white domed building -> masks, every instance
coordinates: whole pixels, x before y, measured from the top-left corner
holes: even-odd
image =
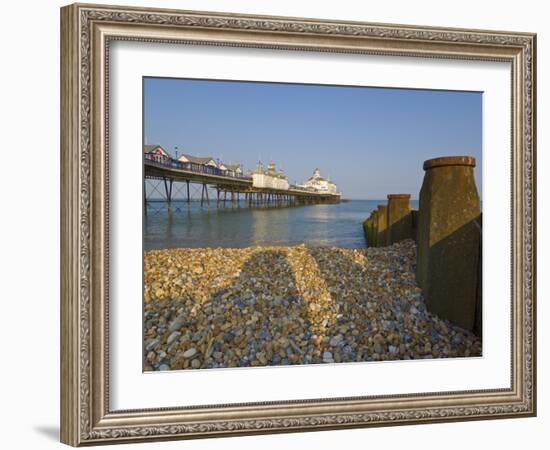
[[[327,178],[322,177],[319,169],[315,168],[313,175],[309,179],[299,186],[300,187],[317,192],[331,194],[337,194],[337,186]]]

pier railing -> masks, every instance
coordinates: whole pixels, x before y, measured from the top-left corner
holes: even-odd
[[[151,154],[145,154],[144,157],[145,161],[161,166],[172,169],[181,170],[192,172],[199,174],[211,175],[232,178],[242,180],[252,180],[252,177],[244,174],[240,174],[231,170],[225,170],[215,167],[207,165],[190,162],[186,162]]]

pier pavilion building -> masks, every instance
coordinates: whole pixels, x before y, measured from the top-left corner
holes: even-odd
[[[319,168],[315,168],[313,175],[309,179],[299,186],[306,189],[324,193],[335,194],[337,193],[337,186],[327,178],[322,177]]]
[[[171,159],[171,155],[161,146],[157,144],[152,144],[150,145],[144,145],[143,147],[144,155],[149,159],[153,161],[160,162],[164,162],[169,159]]]
[[[276,170],[276,166],[274,162],[269,162],[267,169],[264,169],[260,161],[256,168],[252,173],[252,178],[253,186],[257,188],[266,188],[282,190],[288,190],[290,185],[289,186],[288,178],[283,173]]]

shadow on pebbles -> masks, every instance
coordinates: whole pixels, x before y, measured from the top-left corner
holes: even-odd
[[[439,318],[426,310],[421,291],[415,281],[416,246],[411,239],[388,247],[360,249],[294,247],[258,247],[234,249],[221,248],[152,250],[144,254],[144,345],[145,371],[164,370],[394,360],[481,356],[481,342],[474,334]]]

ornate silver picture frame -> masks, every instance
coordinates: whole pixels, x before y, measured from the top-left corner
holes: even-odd
[[[441,28],[218,13],[75,4],[61,8],[61,441],[72,446],[269,433],[308,431],[344,428],[535,416],[536,412],[536,71],[536,35],[529,33]],[[511,67],[511,149],[502,149],[502,158],[511,157],[511,297],[511,329],[510,386],[506,388],[442,392],[411,393],[381,396],[357,396],[341,398],[251,402],[127,410],[114,410],[110,404],[109,363],[109,203],[109,69],[110,46],[116,41],[128,41],[284,50],[412,57],[472,61],[508,62]]]

